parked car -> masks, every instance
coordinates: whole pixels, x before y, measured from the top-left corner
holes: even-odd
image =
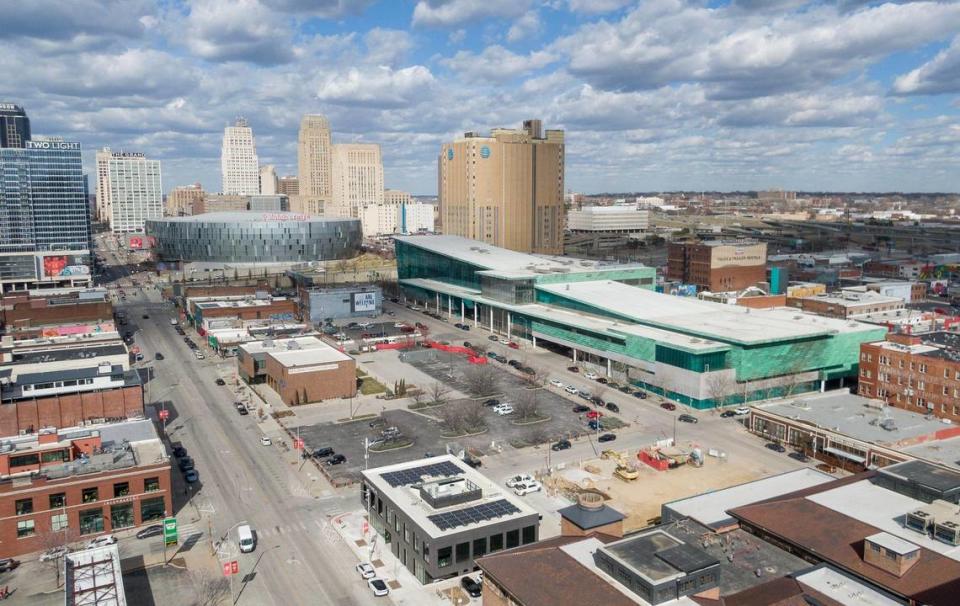
[[[664,402],[660,404],[661,408],[672,411],[676,410],[676,405],[672,403],[668,402]]]
[[[173,449],[173,453],[174,457],[179,458],[185,457],[187,454],[187,450],[182,446],[177,445]]]
[[[205,355],[203,353],[199,351],[195,351],[195,355],[196,359],[201,360],[205,359]]]
[[[587,412],[591,410],[588,406],[581,405],[577,405],[572,408],[574,413],[581,414],[585,412]]]
[[[606,433],[599,436],[598,441],[599,442],[608,442],[616,440],[616,435],[612,433]]]
[[[488,335],[488,340],[493,341],[499,341],[499,338],[495,335],[490,335],[489,337]]]
[[[374,597],[386,597],[389,593],[389,588],[383,580],[379,578],[372,578],[367,581],[368,585],[373,593]]]
[[[502,355],[498,354],[495,359],[496,359],[496,361],[503,364],[508,362],[506,361],[508,361],[506,357]]]
[[[136,536],[137,539],[144,539],[149,538],[154,536],[158,536],[163,534],[163,526],[160,524],[155,524],[146,527],[137,533]]]
[[[466,331],[470,331],[470,326],[464,323],[462,323],[455,325],[460,329]]]
[[[4,558],[0,560],[0,572],[4,572],[14,570],[20,565],[20,561],[12,558]]]
[[[71,551],[65,546],[59,546],[47,550],[40,555],[39,560],[41,562],[53,561],[63,557]]]
[[[695,424],[698,423],[698,418],[688,414],[682,414],[677,418],[682,422],[691,423]]]
[[[325,460],[325,464],[330,465],[338,465],[346,462],[346,457],[342,454],[337,454]]]
[[[237,412],[241,415],[248,415],[249,413],[248,409],[246,407],[243,403],[237,402],[236,404],[236,408]]]
[[[221,378],[217,378],[215,382],[218,386],[225,386],[226,384],[225,380]]]
[[[117,543],[116,537],[111,534],[101,536],[93,539],[88,542],[86,548],[89,549],[107,546],[112,545]]]
[[[482,585],[472,578],[466,575],[461,581],[461,585],[463,589],[469,596],[474,598],[481,597],[482,593]]]
[[[578,393],[578,389],[573,386],[569,385],[564,388],[564,392],[565,391],[570,394],[575,395]]]
[[[740,416],[749,415],[750,411],[750,408],[745,406],[739,406],[741,407],[737,407],[734,411],[736,415]]]
[[[601,431],[605,429],[605,427],[600,420],[590,420],[587,425],[590,430],[597,431]]]
[[[513,413],[514,409],[512,405],[504,403],[493,408],[494,412],[501,416],[505,416]]]
[[[782,445],[774,442],[770,442],[765,445],[766,448],[779,453],[782,453],[786,452],[786,448]]]
[[[616,413],[620,412],[619,406],[614,403],[610,402],[606,402],[606,409]]]
[[[551,448],[554,451],[559,451],[569,449],[572,445],[569,440],[560,440],[552,445]]]
[[[364,579],[370,579],[375,577],[376,573],[375,569],[372,564],[364,562],[357,564],[355,569],[360,575]]]
[[[142,319],[149,319],[149,315],[145,314],[143,314],[142,317]]]
[[[560,389],[564,388],[564,384],[560,381],[557,379],[551,379],[549,382],[553,387],[560,388]]]
[[[185,456],[178,461],[178,466],[181,472],[186,472],[190,470],[194,469],[194,462],[191,457]]]
[[[509,348],[517,350],[519,349],[519,344],[515,342],[510,342],[507,344]]]
[[[516,369],[522,366],[522,364],[519,360],[513,359],[508,360],[508,365]]]
[[[601,384],[608,384],[608,380],[607,379],[603,377],[600,377],[596,379],[597,382]]]
[[[602,407],[605,405],[604,401],[600,398],[596,396],[594,396],[590,398],[590,400],[595,406]]]
[[[588,400],[591,400],[592,396],[590,393],[582,389],[580,390],[579,390],[577,395],[581,398]]]
[[[579,373],[579,368],[576,366],[571,366],[566,369],[570,372],[575,373]]]
[[[510,477],[506,481],[506,486],[512,488],[520,484],[534,481],[533,477],[527,474],[521,474]]]
[[[272,439],[266,436],[261,436],[260,441],[261,445],[266,446],[272,445]]]
[[[584,375],[586,379],[595,380],[599,378],[599,375],[598,375],[592,371],[589,371]]]
[[[793,451],[788,454],[789,457],[800,462],[808,462],[809,458],[803,452]]]
[[[736,416],[736,413],[732,410],[725,410],[727,411],[723,411],[720,415],[721,418],[728,418]]]
[[[521,483],[514,486],[514,491],[517,496],[521,496],[542,490],[542,485],[533,479],[532,481]]]
[[[185,481],[188,483],[196,483],[199,479],[199,473],[194,469],[190,469],[184,476]]]
[[[624,385],[617,388],[621,393],[630,394],[632,390],[632,387],[628,385]]]
[[[591,410],[586,413],[586,418],[591,419],[596,419],[601,417],[604,416],[602,412],[594,410]]]
[[[501,404],[500,400],[499,400],[495,398],[491,398],[484,401],[483,404],[484,406],[489,407],[497,406]]]
[[[162,353],[160,352],[156,352],[155,355],[155,360],[161,361],[164,360],[164,357]]]
[[[321,458],[333,456],[335,452],[332,447],[322,447],[314,450],[313,455],[316,458]]]

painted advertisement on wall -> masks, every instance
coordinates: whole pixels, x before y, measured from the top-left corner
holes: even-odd
[[[46,255],[41,257],[40,263],[41,275],[45,278],[72,277],[85,277],[90,275],[90,271],[89,266],[76,263],[77,258],[72,256],[64,255]]]
[[[103,322],[94,324],[84,324],[57,326],[43,328],[41,331],[41,336],[46,338],[63,336],[107,333],[116,332],[116,328],[114,322]]]
[[[377,304],[376,292],[362,292],[353,294],[353,312],[375,312],[377,308],[376,302]]]
[[[712,249],[711,262],[711,268],[748,267],[760,265],[765,265],[767,258],[766,243],[761,243],[757,244],[749,244],[740,246],[734,245],[725,245],[717,246]]]
[[[132,250],[137,250],[152,249],[155,244],[155,238],[151,236],[137,235],[129,235],[128,248]]]

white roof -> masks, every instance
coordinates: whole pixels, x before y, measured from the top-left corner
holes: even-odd
[[[919,546],[886,532],[880,532],[866,537],[866,540],[882,547],[894,553],[901,555],[920,550]]]
[[[337,362],[351,360],[351,357],[313,335],[290,338],[265,339],[242,344],[238,347],[250,355],[264,353],[270,355],[284,366],[293,367]]]
[[[895,600],[863,583],[828,566],[824,565],[805,573],[794,575],[796,581],[816,591],[845,606],[900,606],[901,602]]]
[[[77,551],[68,554],[65,559],[65,606],[126,606],[126,601],[119,556],[117,544]]]

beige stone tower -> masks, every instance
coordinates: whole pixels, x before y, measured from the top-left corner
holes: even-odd
[[[305,115],[301,121],[298,138],[298,154],[299,188],[297,210],[314,215],[324,215],[324,206],[330,202],[332,195],[332,148],[330,127],[327,118],[321,115]]]

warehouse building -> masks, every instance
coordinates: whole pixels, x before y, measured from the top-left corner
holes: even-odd
[[[454,236],[407,236],[395,238],[399,281],[408,297],[455,320],[570,355],[572,361],[594,366],[608,376],[650,390],[696,408],[708,408],[833,387],[857,376],[860,343],[882,339],[887,329],[846,320],[819,317],[790,310],[745,308],[653,293],[654,268],[523,254]]]

